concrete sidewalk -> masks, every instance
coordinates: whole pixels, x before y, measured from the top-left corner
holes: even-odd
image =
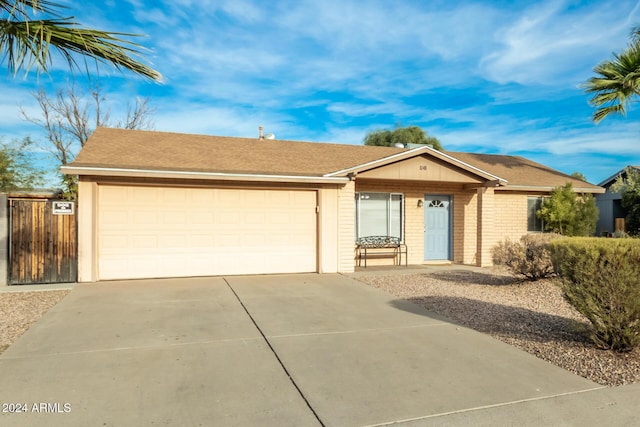
[[[413,304],[400,301],[343,275],[301,275],[149,280],[79,285],[0,357],[1,403],[27,403],[28,413],[0,413],[0,425],[137,426],[141,425],[334,426],[408,425],[574,425],[597,424],[623,425],[639,423],[636,407],[640,397],[640,387],[631,386],[608,389],[556,367],[483,334],[453,325]],[[51,411],[35,413],[32,406],[49,402]]]

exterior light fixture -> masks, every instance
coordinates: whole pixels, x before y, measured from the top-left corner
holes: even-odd
[[[423,200],[421,199],[419,199],[417,203],[417,207],[420,208],[424,207],[423,206]]]

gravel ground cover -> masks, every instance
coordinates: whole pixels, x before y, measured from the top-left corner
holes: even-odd
[[[33,324],[39,319],[52,307],[68,294],[69,290],[55,290],[50,291],[8,292],[0,292],[0,354],[5,350]]]
[[[501,271],[495,270],[488,272],[462,271],[438,272],[423,274],[384,276],[365,276],[357,279],[369,285],[383,290],[399,298],[416,303],[463,326],[485,333],[547,361],[602,385],[611,386],[640,382],[640,348],[632,352],[622,353],[599,349],[588,340],[589,323],[563,299],[560,289],[551,279],[534,282],[523,282]]]

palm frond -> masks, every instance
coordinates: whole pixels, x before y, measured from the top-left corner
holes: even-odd
[[[597,123],[611,114],[626,115],[627,107],[634,97],[640,94],[640,46],[636,44],[630,46],[622,52],[614,55],[612,60],[605,61],[597,65],[593,71],[599,76],[591,78],[581,86],[586,92],[594,94],[588,103],[597,108],[592,117],[593,121]]]
[[[4,53],[9,68],[14,74],[21,69],[28,70],[35,66],[46,71],[51,64],[50,51],[51,46],[65,59],[71,68],[79,68],[76,58],[77,54],[103,63],[110,64],[121,70],[127,69],[135,73],[156,81],[161,81],[162,77],[158,72],[133,57],[142,55],[143,47],[136,43],[123,39],[123,37],[135,37],[135,34],[112,32],[80,28],[75,25],[75,21],[71,17],[54,19],[23,21],[0,21],[0,53]],[[24,3],[36,3],[42,8],[42,2],[24,0]]]
[[[619,115],[626,116],[626,109],[620,104],[614,104],[616,105],[611,105],[604,107],[596,109],[592,117],[592,120],[597,123],[601,121],[606,117],[611,114],[615,114]]]
[[[57,9],[66,9],[63,5],[58,4],[48,0],[0,0],[0,11],[2,10],[6,12],[8,16],[7,20],[19,20],[17,21],[29,20],[31,14],[39,12],[48,14],[57,17],[61,16],[57,13]]]

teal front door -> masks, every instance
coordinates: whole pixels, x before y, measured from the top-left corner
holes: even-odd
[[[434,195],[425,195],[424,200],[424,260],[451,260],[451,200],[450,196]]]

